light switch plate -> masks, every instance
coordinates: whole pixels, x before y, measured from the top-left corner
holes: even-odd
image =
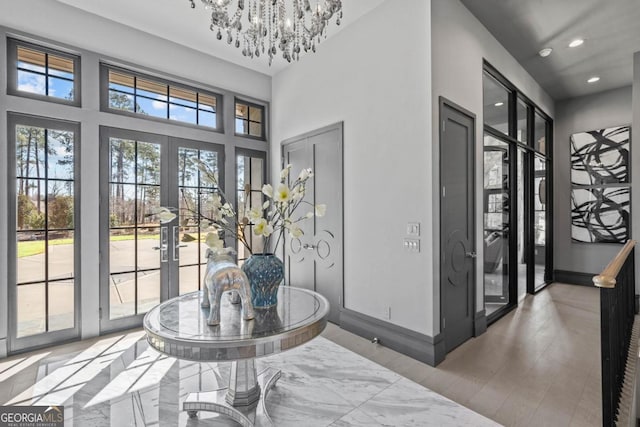
[[[409,236],[420,236],[420,223],[414,222],[407,224],[407,228],[406,233]]]
[[[416,253],[420,252],[420,239],[414,239],[406,238],[405,237],[403,247],[404,245],[405,252],[411,252]]]

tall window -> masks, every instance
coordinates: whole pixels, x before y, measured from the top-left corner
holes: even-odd
[[[77,253],[77,200],[76,181],[78,152],[77,137],[78,128],[76,124],[16,115],[9,115],[13,138],[14,155],[11,161],[15,175],[15,190],[11,208],[16,219],[10,222],[10,250],[13,260],[10,268],[12,304],[16,339],[75,328],[76,311],[75,307],[77,268],[75,261]]]
[[[264,114],[264,107],[259,105],[243,101],[236,100],[235,105],[235,133],[238,135],[243,135],[264,139],[265,135]]]
[[[74,105],[80,105],[80,89],[79,76],[80,60],[78,56],[20,41],[13,39],[8,39],[8,92],[13,95],[30,97]]]
[[[204,91],[155,78],[108,66],[103,64],[102,69],[103,82],[102,97],[101,101],[103,110],[124,114],[142,115],[151,118],[173,121],[216,129],[221,128],[218,111],[220,102],[220,95]]]

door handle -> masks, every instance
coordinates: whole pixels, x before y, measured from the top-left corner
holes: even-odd
[[[466,257],[473,258],[477,258],[477,256],[476,252],[468,252],[464,255],[466,255]]]
[[[303,249],[310,250],[315,250],[316,248],[316,246],[314,245],[306,244],[306,242],[303,246]]]
[[[160,251],[160,261],[164,263],[168,261],[168,229],[165,225],[165,227],[161,227],[160,232],[160,246],[153,248]]]
[[[181,245],[177,242],[179,242],[179,227],[174,225],[173,230],[173,244],[174,242],[173,251],[173,261],[178,261],[179,259],[179,248],[182,247],[186,247],[186,245]]]

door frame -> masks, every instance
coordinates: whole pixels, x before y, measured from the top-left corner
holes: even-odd
[[[341,268],[340,272],[342,279],[340,284],[339,297],[339,307],[338,307],[340,314],[345,308],[345,289],[344,282],[345,277],[344,270],[345,272],[344,219],[344,121],[335,123],[283,140],[280,144],[280,150],[281,168],[285,167],[285,157],[286,147],[297,143],[304,139],[312,137],[335,130],[338,130],[340,137],[340,164],[339,169],[340,185],[342,189],[342,197],[341,204],[342,208],[340,213],[341,225],[341,254],[340,258],[341,262]],[[284,242],[281,251],[282,257],[285,262],[285,278],[287,274],[287,269],[285,253],[285,245]]]
[[[7,194],[8,218],[8,230],[7,255],[8,261],[8,326],[7,341],[9,355],[38,348],[49,346],[53,344],[78,339],[81,334],[81,219],[80,211],[81,201],[81,184],[80,180],[81,160],[81,123],[27,114],[9,112],[7,119],[7,148],[8,190]],[[17,125],[41,127],[48,129],[62,130],[74,132],[74,301],[74,327],[50,332],[45,332],[18,338],[17,333],[18,320],[17,299],[17,242],[14,236],[17,234],[16,208],[16,155],[15,146],[16,142],[15,129]],[[48,305],[50,301],[44,301]]]
[[[451,109],[467,117],[472,121],[471,132],[471,137],[472,143],[469,152],[471,167],[470,171],[472,184],[471,207],[472,215],[471,228],[472,230],[471,235],[473,239],[472,246],[477,255],[477,221],[476,216],[477,212],[476,165],[476,115],[470,111],[442,96],[439,96],[439,137],[438,144],[439,154],[438,158],[439,170],[438,185],[439,217],[439,250],[440,276],[439,280],[440,306],[439,314],[440,330],[442,337],[442,341],[445,342],[446,331],[445,316],[445,288],[443,285],[444,249],[443,228],[443,214],[442,209],[443,205],[442,182],[443,159],[442,150],[445,129],[444,125],[443,112],[445,108]],[[477,286],[478,256],[473,263],[471,275],[473,281],[472,288],[473,312],[472,323],[474,334],[478,330],[477,325]],[[445,349],[445,352],[450,351]]]

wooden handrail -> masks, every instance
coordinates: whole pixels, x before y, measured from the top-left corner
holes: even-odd
[[[615,288],[616,283],[616,279],[629,254],[636,245],[636,240],[629,240],[618,253],[609,263],[605,269],[598,275],[594,276],[592,280],[595,286],[602,288]]]

